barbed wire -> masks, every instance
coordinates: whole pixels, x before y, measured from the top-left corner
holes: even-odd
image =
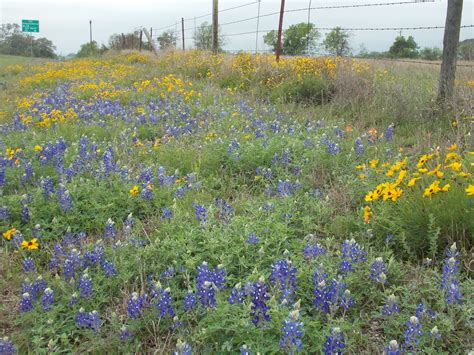
[[[353,56],[349,58],[351,58],[356,59],[371,60],[386,61],[393,62],[408,63],[415,64],[430,65],[434,65],[439,66],[443,63],[439,62],[424,61],[414,60],[408,60],[389,58],[367,58],[355,56]],[[474,65],[468,64],[463,64],[457,63],[456,65],[459,67],[465,67],[474,68]]]

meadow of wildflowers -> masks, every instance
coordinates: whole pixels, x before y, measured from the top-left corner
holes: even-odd
[[[404,86],[402,74],[369,63],[330,58],[286,58],[277,64],[270,56],[243,54],[228,56],[189,51],[185,53],[171,52],[157,59],[134,52],[102,58],[3,67],[0,72],[9,93],[2,102],[0,128],[0,354],[104,352],[185,354],[216,353],[266,354],[271,353],[377,353],[394,354],[411,353],[462,354],[474,349],[472,259],[474,232],[474,187],[471,107],[462,103],[472,97],[472,88],[459,81],[459,104],[447,118],[405,117],[412,101],[401,107],[381,106],[391,90]],[[363,93],[367,88],[375,108],[372,112]],[[351,94],[349,86],[356,85],[360,90]]]

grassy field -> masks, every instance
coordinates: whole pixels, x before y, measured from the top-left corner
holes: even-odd
[[[191,51],[167,53],[158,58],[135,52],[110,55],[101,58],[36,63],[0,57],[0,233],[0,340],[0,353],[15,349],[20,353],[97,353],[264,354],[300,352],[306,354],[399,353],[462,354],[474,349],[472,259],[474,232],[473,174],[474,155],[472,141],[474,78],[469,67],[458,68],[455,99],[449,109],[441,110],[436,103],[438,68],[430,65],[330,58],[285,58],[277,64],[271,56],[243,54],[232,56]]]

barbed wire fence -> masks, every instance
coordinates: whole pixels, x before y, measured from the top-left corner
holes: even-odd
[[[275,28],[269,29],[260,29],[261,19],[266,18],[279,16],[281,11],[275,11],[264,13],[260,13],[262,0],[254,0],[254,1],[231,7],[225,8],[218,10],[218,14],[227,13],[244,8],[248,8],[253,7],[257,15],[228,21],[219,24],[219,36],[222,38],[232,38],[246,36],[255,35],[255,48],[226,48],[225,51],[234,53],[239,51],[261,53],[269,53],[274,51],[270,49],[259,48],[259,35],[265,34],[276,30]],[[185,49],[185,43],[188,43],[187,49],[196,48],[195,35],[198,28],[212,28],[213,24],[207,24],[207,19],[213,15],[213,12],[207,13],[182,19],[183,23],[181,30],[178,28],[178,24],[182,20],[173,22],[166,26],[156,27],[151,27],[152,37],[157,38],[164,30],[175,36],[177,42],[183,41],[183,49]],[[308,0],[308,6],[303,8],[285,9],[283,14],[300,13],[307,12],[307,23],[310,24],[312,11],[325,11],[342,9],[378,7],[389,7],[415,5],[434,3],[434,0],[419,0],[399,1],[371,2],[352,4],[326,5],[313,6],[312,0]],[[323,32],[331,31],[338,26],[342,31],[355,32],[384,32],[419,31],[440,30],[445,28],[445,25],[422,26],[378,27],[371,26],[369,27],[341,27],[336,25],[333,27],[314,27],[315,30]],[[225,32],[226,27],[237,24],[248,23],[255,20],[256,29],[247,31],[235,32]],[[376,58],[382,60],[394,62],[405,62],[430,65],[441,65],[441,63],[428,61],[422,61],[387,58]],[[461,28],[474,28],[473,24],[461,25]],[[458,66],[469,67],[474,67],[473,65],[459,63]],[[309,40],[306,49],[309,54]],[[192,46],[188,45],[191,41]]]

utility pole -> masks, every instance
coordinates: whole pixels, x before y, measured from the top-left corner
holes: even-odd
[[[181,25],[182,29],[182,48],[184,52],[185,50],[185,39],[184,35],[185,31],[184,24],[184,18],[182,18],[182,27]]]
[[[307,39],[307,44],[306,53],[309,57],[309,49],[310,37],[311,29],[310,31],[311,15],[311,10],[312,0],[309,0],[308,11],[308,20],[307,24],[308,28]]]
[[[446,18],[443,45],[443,55],[439,83],[438,102],[444,106],[452,99],[453,93],[457,60],[457,50],[459,41],[461,21],[462,16],[463,0],[448,0],[447,14]]]
[[[218,31],[218,0],[213,0],[213,11],[212,28],[213,32],[212,41],[212,50],[214,54],[218,53],[219,46]]]
[[[261,0],[258,0],[258,7],[257,22],[256,35],[255,50],[255,54],[259,53],[258,52],[258,46],[259,28],[260,14],[261,4]]]
[[[92,20],[89,20],[90,30],[90,48],[92,48]]]
[[[276,61],[279,62],[281,51],[281,40],[282,34],[283,20],[285,5],[285,0],[281,0],[281,5],[279,22],[278,35],[277,40],[276,57]]]
[[[142,30],[146,37],[149,43],[152,50],[157,57],[158,55],[158,51],[152,38],[149,32],[144,28]]]

